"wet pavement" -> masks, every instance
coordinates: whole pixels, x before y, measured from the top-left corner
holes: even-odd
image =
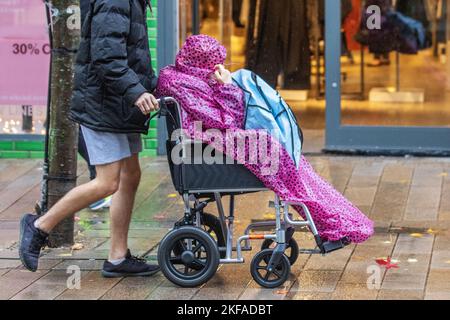
[[[376,235],[364,244],[350,246],[326,256],[302,255],[293,267],[289,279],[282,288],[262,289],[251,279],[249,263],[260,245],[254,242],[254,252],[245,252],[246,263],[241,265],[222,265],[211,281],[197,289],[182,289],[174,286],[161,274],[148,278],[103,279],[99,272],[109,248],[108,211],[94,213],[86,210],[77,214],[77,248],[45,249],[38,272],[30,273],[22,268],[17,256],[18,221],[23,213],[32,210],[39,194],[41,172],[39,160],[0,160],[0,299],[262,299],[441,299],[450,299],[450,159],[422,158],[347,157],[322,155],[314,153],[308,157],[315,169],[376,222]],[[129,245],[134,253],[155,261],[159,241],[183,214],[181,198],[174,191],[165,158],[142,159],[143,178],[137,199],[131,228]],[[251,221],[273,218],[273,211],[267,204],[273,197],[273,193],[265,192],[238,197],[236,203],[236,236],[240,236]],[[77,265],[81,271],[80,289],[69,289],[67,269]],[[310,233],[299,232],[294,236],[302,248],[314,247]],[[85,166],[81,162],[79,183],[85,182],[88,178]],[[212,206],[205,211],[215,213],[216,209]]]

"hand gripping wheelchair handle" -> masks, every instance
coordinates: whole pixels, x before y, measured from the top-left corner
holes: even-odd
[[[178,102],[175,98],[169,97],[163,97],[159,99],[157,99],[157,100],[159,104],[159,110],[155,113],[149,117],[145,123],[146,127],[150,122],[151,120],[157,117],[159,118],[167,116],[169,116],[173,117],[172,113],[169,111],[167,105],[170,104],[174,104],[177,108],[179,107],[179,103]]]

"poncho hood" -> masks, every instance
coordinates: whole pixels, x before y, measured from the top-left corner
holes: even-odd
[[[175,67],[177,71],[190,75],[198,77],[206,81],[210,81],[210,77],[214,72],[214,67],[219,64],[224,64],[227,54],[226,48],[219,43],[216,39],[206,35],[195,35],[189,37],[177,55]]]

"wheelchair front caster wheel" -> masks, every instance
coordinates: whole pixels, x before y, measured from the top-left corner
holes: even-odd
[[[267,249],[258,253],[253,259],[251,263],[251,274],[254,280],[262,287],[271,289],[279,287],[283,285],[287,280],[291,271],[289,259],[283,254],[277,266],[271,271],[268,270],[268,265],[274,251],[271,249]]]
[[[220,260],[220,256],[217,244],[209,234],[198,228],[189,226],[173,230],[166,235],[160,244],[158,252],[158,260],[161,270],[168,280],[177,285],[185,288],[197,287],[209,281],[215,274],[219,265]]]
[[[293,238],[291,238],[287,244],[285,254],[288,258],[291,266],[295,264],[299,256],[299,247],[297,241]],[[267,239],[262,243],[261,250],[272,249],[276,248],[276,242],[273,242],[275,241],[271,239]]]

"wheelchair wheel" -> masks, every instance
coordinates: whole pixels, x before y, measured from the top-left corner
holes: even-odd
[[[271,289],[279,287],[283,285],[287,280],[289,276],[290,272],[290,264],[288,258],[283,254],[279,263],[277,267],[271,272],[267,270],[269,261],[272,256],[274,251],[271,249],[267,249],[258,253],[253,259],[251,263],[251,274],[254,280],[262,287]]]
[[[285,254],[289,260],[291,266],[295,264],[299,256],[299,247],[297,241],[293,238],[291,238],[287,245],[286,249]],[[274,249],[276,245],[275,241],[271,239],[267,239],[262,243],[261,250],[271,249]]]
[[[216,242],[218,247],[224,248],[226,246],[226,242],[223,234],[221,224],[219,219],[215,216],[211,214],[207,213],[201,213],[201,228],[213,238]],[[222,259],[226,257],[226,252],[224,251],[219,253]],[[181,246],[177,246],[179,247],[175,249],[178,254],[182,250]]]
[[[197,287],[209,281],[215,274],[219,265],[220,259],[218,248],[216,243],[209,234],[199,228],[188,226],[173,230],[167,234],[160,244],[158,252],[158,260],[161,270],[168,280],[177,285],[183,287]]]

